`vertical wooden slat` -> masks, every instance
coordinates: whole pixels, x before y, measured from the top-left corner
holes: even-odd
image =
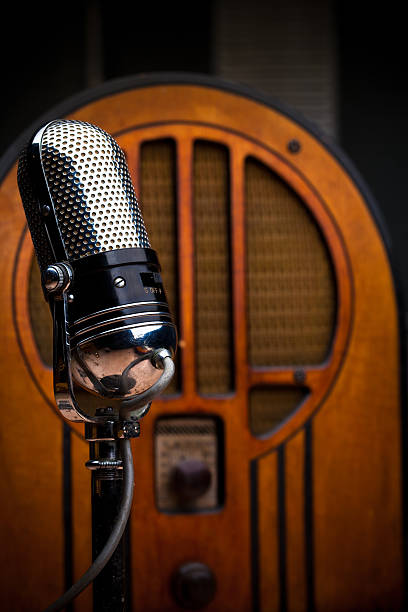
[[[286,517],[286,557],[287,565],[286,569],[287,585],[287,612],[306,612],[307,602],[305,545],[304,500],[304,458],[305,448],[304,432],[301,431],[285,445],[285,495]]]
[[[247,370],[247,319],[246,296],[246,281],[245,277],[246,267],[245,242],[245,200],[244,151],[237,147],[230,150],[230,167],[231,209],[231,232],[232,266],[233,273],[232,286],[233,319],[234,339],[235,367],[236,372],[242,372]],[[238,376],[236,380],[236,389],[239,396],[247,393],[247,381],[245,376]]]
[[[278,481],[277,474],[278,468],[277,453],[274,452],[258,460],[259,522],[258,526],[259,538],[259,588],[260,608],[261,612],[274,612],[280,609],[281,597],[279,586],[280,577],[279,558]]]
[[[179,346],[182,355],[181,362],[183,392],[186,398],[194,396],[196,389],[196,372],[194,302],[194,234],[192,200],[192,155],[193,141],[187,138],[177,140],[177,166],[178,188],[178,223],[179,249],[178,253],[180,288],[179,302],[180,306],[180,323],[179,327],[180,337]]]

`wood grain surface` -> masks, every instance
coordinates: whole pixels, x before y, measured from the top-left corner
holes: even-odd
[[[76,110],[69,117],[92,122],[114,135],[125,152],[136,188],[139,184],[139,154],[142,143],[165,138],[175,141],[177,160],[180,367],[181,395],[157,400],[142,425],[142,436],[133,443],[135,466],[135,497],[131,519],[132,609],[150,611],[181,610],[172,598],[168,581],[180,563],[197,560],[209,565],[216,575],[218,592],[206,611],[338,611],[403,610],[403,546],[401,412],[398,314],[392,273],[381,235],[358,188],[338,160],[311,133],[280,112],[238,94],[204,86],[169,84],[138,88],[106,96]],[[2,566],[0,600],[3,610],[39,610],[64,590],[66,553],[63,505],[63,423],[53,407],[51,371],[42,364],[29,323],[28,280],[32,249],[17,188],[15,165],[1,183],[0,269],[2,281],[0,333],[0,392],[3,417],[0,422],[2,473],[1,548]],[[329,355],[323,364],[304,367],[302,384],[311,390],[301,407],[267,437],[254,437],[249,430],[248,393],[253,386],[299,385],[295,367],[251,368],[248,357],[245,198],[245,159],[256,158],[282,178],[299,197],[318,223],[332,259],[337,291],[337,318]],[[196,365],[195,288],[192,165],[194,143],[199,139],[219,143],[228,148],[230,165],[233,361],[235,392],[213,397],[198,395]],[[214,513],[170,515],[157,511],[154,498],[153,435],[155,417],[167,414],[212,414],[222,417],[225,429],[225,505]],[[73,578],[77,578],[90,561],[89,475],[83,465],[88,453],[80,425],[71,425],[70,443],[72,474],[72,534]],[[91,610],[91,594],[89,589],[73,604],[76,611]],[[287,144],[295,138],[301,145],[298,153],[291,153]]]

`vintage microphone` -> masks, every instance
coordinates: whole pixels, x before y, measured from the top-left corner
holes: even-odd
[[[60,609],[82,590],[109,561],[94,585],[94,610],[126,610],[125,549],[123,539],[117,548],[127,521],[132,498],[133,468],[129,439],[140,435],[139,419],[146,414],[153,398],[167,386],[173,375],[177,335],[164,292],[157,255],[151,248],[123,153],[114,139],[100,128],[80,121],[56,119],[38,130],[21,153],[18,170],[18,184],[41,273],[43,290],[53,315],[54,351],[54,394],[58,408],[68,420],[85,422],[85,437],[90,443],[90,459],[86,464],[92,471],[93,549],[94,564],[80,582],[48,610]],[[123,498],[120,502],[123,470],[125,473]]]

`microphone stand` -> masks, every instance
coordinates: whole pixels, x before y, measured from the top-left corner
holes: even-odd
[[[106,419],[100,422],[86,422],[85,427],[85,438],[90,442],[90,459],[85,464],[92,472],[92,549],[94,562],[105,545],[121,505],[122,491],[122,458],[120,454],[120,440],[140,437],[140,421],[149,411],[152,399],[166,388],[174,374],[174,363],[167,349],[159,349],[152,358],[152,363],[164,371],[159,379],[148,389],[138,395],[136,399],[122,401],[123,409],[133,411],[133,416],[117,421],[109,419],[114,410],[110,407],[98,408],[96,416]],[[93,612],[130,612],[130,575],[128,526],[116,550],[104,568],[94,580],[93,591]]]
[[[125,531],[131,508],[134,485],[134,473],[130,439],[140,434],[139,420],[148,412],[152,399],[168,385],[174,373],[173,357],[177,347],[177,333],[166,300],[156,253],[151,249],[123,152],[113,138],[96,126],[76,120],[56,120],[46,124],[35,133],[21,153],[18,170],[19,189],[42,273],[42,288],[53,315],[54,347],[54,396],[61,414],[69,420],[86,422],[85,435],[90,444],[90,458],[86,465],[92,470],[93,563],[74,585],[47,608],[47,612],[56,612],[66,606],[94,580],[94,612],[126,612],[129,608],[129,569]],[[131,390],[139,378],[143,392],[131,394]],[[80,356],[82,352],[90,357],[91,364]],[[99,224],[102,213],[107,221]],[[96,169],[83,170],[83,164]],[[113,178],[100,179],[100,173]],[[158,379],[156,369],[163,370]]]
[[[85,436],[90,445],[90,458],[86,465],[92,472],[91,496],[92,506],[92,547],[93,561],[97,557],[105,545],[120,508],[122,492],[123,475],[119,444],[120,438],[128,438],[140,436],[140,426],[138,421],[127,421],[120,423],[108,420],[101,423],[85,423]],[[130,580],[128,526],[118,546],[109,561],[93,582],[93,612],[128,612],[130,608]],[[108,416],[109,408],[104,408],[102,416]]]

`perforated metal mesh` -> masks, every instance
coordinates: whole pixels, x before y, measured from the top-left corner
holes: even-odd
[[[124,155],[114,139],[100,128],[84,122],[68,120],[60,120],[51,123],[44,131],[41,143],[41,156],[44,173],[54,204],[58,223],[69,259],[76,259],[100,252],[116,249],[132,247],[150,247],[149,242],[129,173]]]

